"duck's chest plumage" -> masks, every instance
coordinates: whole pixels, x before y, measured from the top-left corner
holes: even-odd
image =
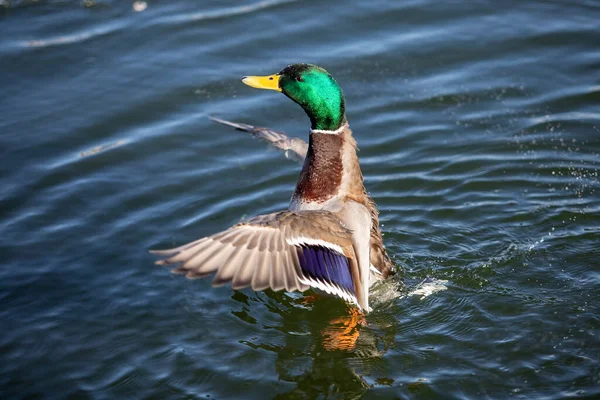
[[[310,138],[309,149],[292,198],[292,204],[307,203],[314,203],[312,208],[322,206],[328,201],[340,194],[344,174],[343,151],[345,143],[345,137],[341,135],[322,133],[311,133]]]
[[[312,131],[310,135],[309,149],[290,204],[290,210],[294,211],[315,210],[327,210],[334,214],[344,226],[352,232],[352,244],[358,268],[357,283],[356,289],[362,293],[357,293],[357,297],[362,300],[368,309],[368,289],[370,282],[369,270],[370,266],[370,234],[372,227],[371,212],[365,204],[367,199],[363,184],[363,179],[356,152],[356,144],[347,126],[337,134]]]

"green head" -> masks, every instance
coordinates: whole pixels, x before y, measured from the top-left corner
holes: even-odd
[[[345,103],[342,91],[339,85],[327,71],[320,67],[310,64],[294,64],[285,68],[277,74],[268,76],[253,76],[245,77],[241,80],[247,85],[258,88],[280,91],[302,107],[310,119],[312,129],[327,130],[337,130],[345,122]]]

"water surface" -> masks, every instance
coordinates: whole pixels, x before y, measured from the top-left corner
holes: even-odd
[[[135,12],[132,1],[5,1],[0,1],[1,151],[0,268],[0,393],[2,398],[215,398],[219,399],[408,398],[532,399],[593,398],[600,395],[600,201],[599,165],[600,161],[600,5],[595,1],[463,2],[405,1],[335,2],[301,1],[148,1],[146,10]],[[335,298],[307,302],[298,296],[210,288],[210,281],[188,281],[155,266],[146,249],[177,245],[224,229],[246,217],[286,208],[301,166],[248,136],[210,121],[208,115],[274,128],[305,139],[310,124],[300,108],[279,94],[250,89],[239,82],[242,75],[273,73],[292,62],[311,62],[327,68],[345,88],[348,118],[358,143],[367,189],[379,205],[387,247],[398,268],[397,280],[377,290],[374,311],[350,331],[352,346],[332,346],[327,338],[346,329],[350,311]],[[408,294],[423,282],[447,281],[446,289],[425,297]]]

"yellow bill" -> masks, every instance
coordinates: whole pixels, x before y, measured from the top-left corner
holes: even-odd
[[[282,91],[279,85],[279,81],[280,75],[276,74],[268,76],[247,76],[242,78],[242,82],[247,85],[255,88],[273,90],[280,92]]]

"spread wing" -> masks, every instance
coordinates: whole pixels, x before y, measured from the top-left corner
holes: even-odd
[[[332,213],[325,211],[303,211],[297,212],[283,211],[281,212],[259,216],[238,224],[225,231],[196,241],[177,248],[151,252],[165,258],[156,262],[160,265],[178,264],[173,272],[185,275],[189,278],[201,278],[214,273],[213,285],[217,286],[231,282],[234,289],[239,289],[250,286],[257,291],[269,288],[274,290],[301,291],[314,287],[358,305],[356,293],[359,285],[358,270],[352,245],[351,234]]]
[[[265,140],[275,147],[285,151],[285,153],[288,158],[292,158],[298,161],[303,161],[306,156],[308,149],[308,143],[301,139],[297,138],[291,138],[282,132],[276,131],[263,127],[256,127],[251,125],[240,123],[231,122],[214,117],[208,117],[213,121],[245,131],[249,132],[256,138]]]

